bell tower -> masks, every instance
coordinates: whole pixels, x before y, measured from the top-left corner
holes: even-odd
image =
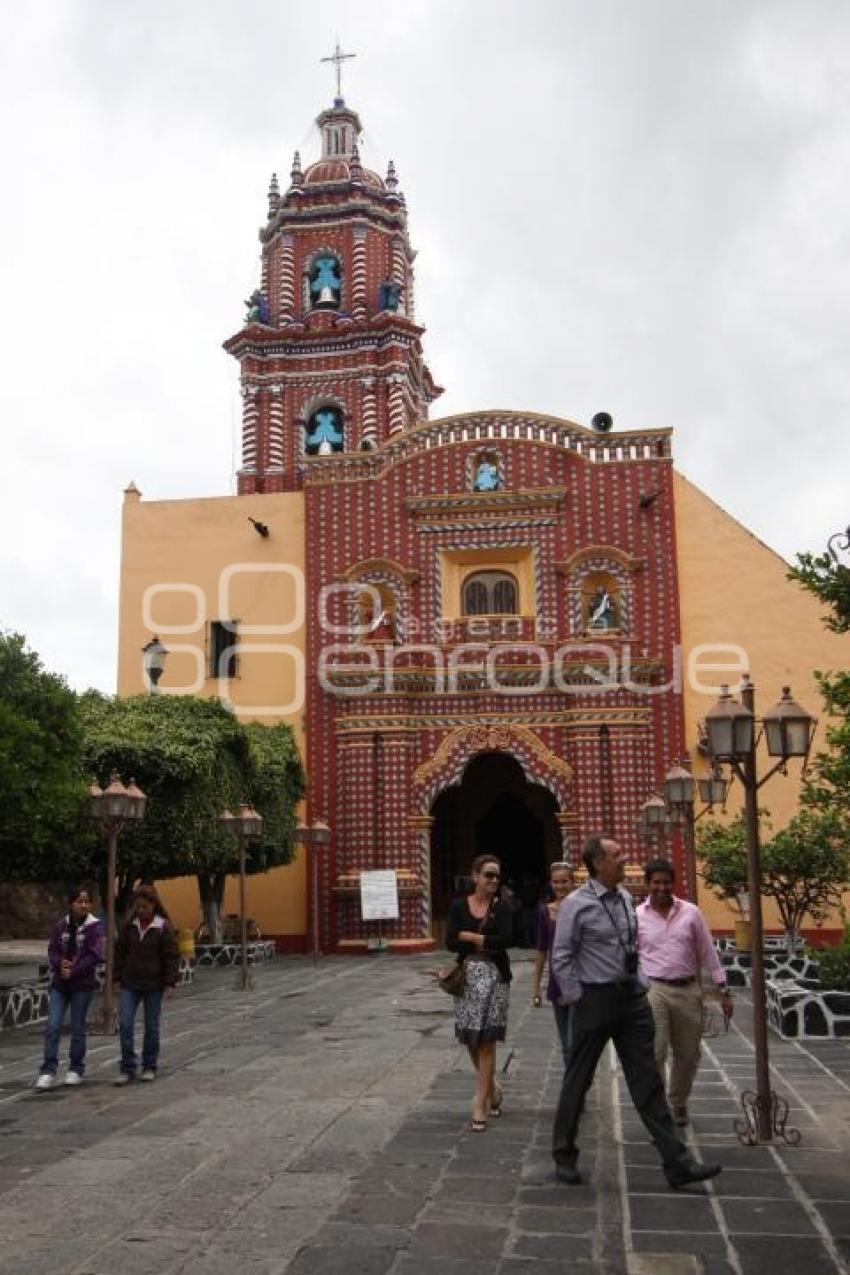
[[[340,95],[318,117],[322,156],[302,170],[300,155],[295,151],[288,188],[282,193],[275,173],[269,186],[267,223],[260,231],[262,265],[260,285],[249,299],[244,327],[223,345],[240,363],[243,402],[242,461],[237,478],[240,495],[300,489],[310,458],[379,448],[386,439],[427,418],[429,405],[441,393],[424,362],[421,341],[424,330],[414,322],[414,253],[408,237],[406,204],[391,160],[384,178],[362,166],[359,150],[361,120]],[[336,51],[337,75],[343,55]]]

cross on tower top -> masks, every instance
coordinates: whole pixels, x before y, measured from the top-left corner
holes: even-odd
[[[336,64],[337,91],[337,98],[341,100],[341,65],[343,61],[352,59],[358,55],[354,54],[341,52],[339,38],[337,37],[335,50],[333,54],[329,56],[321,58],[320,62],[332,62]]]

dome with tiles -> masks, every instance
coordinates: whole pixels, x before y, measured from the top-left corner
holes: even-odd
[[[303,185],[310,186],[344,183],[359,183],[380,191],[385,191],[385,183],[378,174],[360,166],[355,154],[351,157],[323,157],[305,169],[303,176]]]

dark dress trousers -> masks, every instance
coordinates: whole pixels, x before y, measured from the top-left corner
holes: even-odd
[[[676,1132],[665,1097],[663,1082],[655,1062],[653,1042],[654,1026],[646,992],[638,978],[627,973],[627,953],[636,939],[637,925],[631,898],[621,887],[608,892],[592,879],[566,899],[560,910],[553,947],[552,967],[566,1002],[574,1004],[572,1049],[562,1084],[553,1130],[553,1155],[557,1165],[574,1166],[577,1158],[576,1133],[584,1099],[605,1046],[612,1041],[620,1061],[632,1101],[665,1164],[674,1164],[688,1153]]]

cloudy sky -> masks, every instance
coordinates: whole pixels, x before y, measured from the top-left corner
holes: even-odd
[[[220,346],[241,324],[244,298],[258,282],[257,227],[264,221],[269,173],[288,174],[295,146],[306,160],[318,151],[314,117],[333,96],[332,73],[318,62],[339,37],[357,56],[344,73],[343,92],[365,121],[364,162],[380,170],[394,157],[409,205],[417,262],[417,305],[433,374],[446,388],[439,414],[491,407],[539,410],[581,422],[605,408],[620,429],[673,425],[678,468],[781,554],[817,547],[850,520],[850,6],[843,0],[353,0],[310,5],[279,0],[43,0],[6,7],[0,49],[0,276],[2,280],[0,626],[24,632],[48,665],[77,685],[114,689],[121,492],[132,477],[148,499],[220,494],[232,490],[238,430],[237,367]]]

